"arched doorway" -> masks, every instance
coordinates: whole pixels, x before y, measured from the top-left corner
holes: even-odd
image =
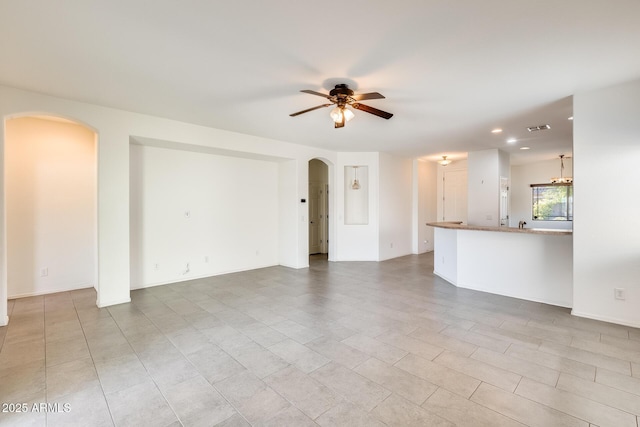
[[[329,168],[327,164],[321,160],[312,158],[309,162],[308,182],[309,208],[309,256],[314,260],[324,260],[328,259],[329,253]]]
[[[4,189],[4,203],[6,227],[5,255],[6,277],[6,295],[8,299],[27,297],[92,287],[97,288],[97,133],[88,126],[69,119],[47,114],[21,114],[5,118],[4,161],[5,182]]]

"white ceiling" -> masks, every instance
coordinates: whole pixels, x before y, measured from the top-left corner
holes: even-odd
[[[58,0],[0,1],[0,6],[0,84],[112,107],[301,144],[341,151],[381,151],[434,158],[444,154],[455,158],[470,150],[498,148],[511,152],[514,164],[571,153],[572,137],[572,94],[640,78],[640,0],[404,0],[388,1],[358,0],[343,1],[257,0],[214,1],[196,0]],[[365,101],[369,105],[395,114],[389,121],[358,111],[345,128],[335,130],[325,108],[293,118],[288,114],[324,103],[323,98],[298,92],[305,88],[327,93],[336,83],[346,83],[358,92],[380,91],[388,99]],[[527,125],[551,124],[550,131],[528,133]],[[494,126],[505,129],[500,135],[489,133]],[[516,144],[506,144],[508,136],[520,139]],[[532,148],[527,153],[518,149],[524,144]]]

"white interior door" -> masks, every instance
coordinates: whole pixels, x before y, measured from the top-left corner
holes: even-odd
[[[328,184],[325,184],[323,193],[321,194],[320,225],[321,253],[325,254],[328,253],[328,236],[329,224],[328,220],[329,204],[329,197],[328,199],[329,191]]]
[[[322,199],[323,187],[321,184],[313,183],[309,183],[309,254],[316,254],[321,252],[322,248],[322,225],[321,223],[322,219],[321,210],[323,203]]]
[[[467,222],[467,170],[451,170],[443,172],[443,221],[458,221]]]

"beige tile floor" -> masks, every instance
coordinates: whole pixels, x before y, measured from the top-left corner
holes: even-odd
[[[590,426],[639,427],[640,405],[640,330],[571,316],[567,309],[456,288],[433,275],[433,256],[427,253],[378,263],[366,262],[331,263],[313,258],[310,269],[297,270],[275,267],[134,291],[131,303],[102,309],[95,308],[95,291],[89,289],[10,301],[10,326],[0,328],[0,399],[6,412],[0,412],[0,425],[21,426],[180,426],[327,426],[332,425],[355,426]],[[27,413],[14,412],[26,406]]]

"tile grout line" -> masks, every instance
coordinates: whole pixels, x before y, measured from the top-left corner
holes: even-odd
[[[114,426],[116,425],[114,417],[112,411],[105,393],[104,388],[96,367],[95,362],[94,356],[89,345],[86,334],[85,328],[83,323],[78,316],[83,334],[92,363],[92,365],[99,383],[103,398],[107,407],[112,424]],[[107,308],[99,308],[99,310],[104,310],[108,313],[110,318],[114,319],[113,318]],[[73,300],[74,308],[77,315],[77,306]]]
[[[227,398],[215,385],[204,378],[198,369],[183,351],[177,348],[162,329],[160,329],[156,323],[143,312],[133,303],[134,307],[141,312],[144,317],[151,322],[168,341],[185,359],[195,370],[229,405],[229,406],[235,410],[237,414],[241,416],[247,423],[251,424],[237,407],[230,402]],[[154,384],[169,406],[180,423],[184,426],[184,425],[171,403],[166,397],[162,390],[151,375],[146,365],[141,360],[140,362],[143,366],[149,375]],[[237,362],[240,363],[223,349],[209,339],[207,338],[210,343],[217,346],[223,352]],[[169,309],[179,316],[184,320],[191,325],[184,317],[184,316],[176,312],[169,307]],[[131,347],[129,339],[123,331],[123,335]],[[139,359],[138,353],[132,346],[132,349],[138,358]],[[225,421],[232,417],[232,416],[231,416],[221,422]],[[116,321],[119,329],[121,328]],[[230,326],[227,323],[223,321],[226,325]],[[218,300],[215,300],[221,303],[223,303]]]

